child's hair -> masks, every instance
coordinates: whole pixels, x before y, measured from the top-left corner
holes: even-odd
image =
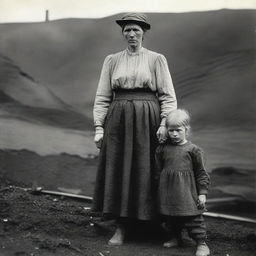
[[[166,119],[166,126],[184,126],[187,132],[190,130],[190,117],[189,112],[183,109],[177,109],[172,111],[168,114],[168,115]]]

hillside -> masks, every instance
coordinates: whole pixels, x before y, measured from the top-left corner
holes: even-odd
[[[57,186],[61,175],[66,182],[68,177],[62,174],[64,168],[66,173],[68,169],[61,165],[62,153],[84,158],[99,153],[93,142],[92,108],[100,72],[104,58],[111,53],[123,50],[126,46],[119,27],[114,22],[116,15],[101,19],[68,19],[39,23],[0,24],[0,134],[1,154],[4,161],[0,173],[10,174],[9,178],[16,179],[21,167],[25,174],[20,178],[25,182],[31,181],[28,173],[33,173],[42,180],[48,181],[51,174],[56,174],[52,181]],[[144,47],[164,54],[168,61],[177,95],[179,107],[186,107],[192,113],[192,133],[191,140],[202,147],[205,152],[207,170],[225,167],[232,167],[255,171],[255,155],[253,150],[255,146],[255,84],[255,10],[220,10],[208,12],[170,14],[148,13],[153,28],[145,36]],[[73,173],[72,182],[80,181],[84,174],[83,167],[79,169],[72,161],[69,172]],[[52,170],[47,163],[49,155],[59,155],[58,161],[53,163]],[[92,168],[84,167],[88,172],[95,173],[96,165]],[[22,150],[27,150],[29,156],[25,158]],[[27,162],[30,157],[36,161]],[[13,162],[19,163],[14,166]],[[7,161],[9,155],[11,160]]]
[[[0,55],[0,90],[7,95],[13,99],[13,101],[18,102],[25,105],[33,107],[37,107],[50,108],[62,110],[68,109],[68,106],[59,99],[48,89],[44,86],[40,84],[29,74],[25,72],[13,61],[9,58],[3,55]]]
[[[92,121],[81,114],[76,112],[72,107],[65,103],[51,92],[48,88],[36,81],[33,77],[26,73],[10,59],[0,54],[0,117],[11,118],[28,121],[32,123],[44,124],[62,128],[69,128],[85,130],[92,129]]]
[[[206,125],[219,124],[243,125],[247,126],[252,124],[252,117],[248,113],[256,106],[253,97],[253,71],[255,67],[254,20],[255,10],[220,10],[218,11],[177,14],[148,14],[153,29],[147,33],[144,46],[148,48],[162,53],[167,57],[174,82],[180,106],[190,109],[194,117],[195,125],[199,128]],[[106,55],[126,48],[120,30],[114,21],[117,16],[113,16],[101,19],[69,19],[53,21],[45,23],[0,24],[0,51],[13,60],[28,73],[38,81],[46,85],[56,95],[65,102],[71,105],[87,116],[92,117],[92,105],[102,64]]]

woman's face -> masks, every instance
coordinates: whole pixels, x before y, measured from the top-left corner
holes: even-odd
[[[129,46],[133,48],[139,48],[142,44],[144,32],[140,26],[135,24],[128,24],[124,27],[123,32],[124,38],[125,38]]]

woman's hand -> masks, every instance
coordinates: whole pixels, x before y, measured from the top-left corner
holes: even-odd
[[[102,144],[104,134],[104,130],[103,127],[96,127],[95,135],[94,140],[94,141],[96,145],[96,147],[100,149]]]
[[[199,195],[198,198],[198,208],[200,209],[204,209],[205,208],[206,200],[206,195]]]
[[[164,143],[166,141],[167,137],[167,130],[165,126],[160,126],[156,134],[156,135],[158,139],[159,143]]]

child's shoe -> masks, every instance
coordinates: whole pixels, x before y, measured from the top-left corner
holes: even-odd
[[[205,242],[203,243],[199,243],[197,246],[197,248],[195,256],[206,256],[210,255],[210,251],[209,248]]]
[[[172,239],[168,241],[163,244],[163,247],[167,248],[171,248],[174,247],[179,246],[179,243],[177,239]]]

